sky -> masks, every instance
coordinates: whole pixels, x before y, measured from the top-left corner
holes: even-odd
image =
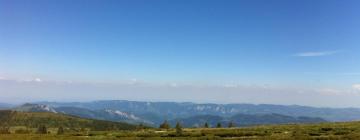
[[[38,101],[84,101],[116,99],[147,101],[163,101],[220,103],[293,104],[326,107],[360,107],[360,38],[360,1],[353,0],[184,0],[62,0],[0,0],[0,102],[15,103]]]

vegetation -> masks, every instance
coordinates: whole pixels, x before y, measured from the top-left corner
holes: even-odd
[[[39,126],[37,130],[37,133],[40,134],[47,134],[48,132],[46,126],[42,125],[43,126]]]
[[[166,119],[162,124],[161,123],[159,128],[165,129],[169,129],[170,127],[170,125]]]
[[[65,133],[64,128],[60,126],[58,129],[57,134],[59,135],[63,135]]]
[[[170,140],[185,139],[189,140],[206,139],[210,140],[233,139],[257,139],[261,140],[284,139],[300,139],[327,140],[352,139],[357,140],[360,136],[360,122],[348,122],[346,123],[333,123],[311,124],[305,124],[271,125],[250,127],[238,128],[182,128],[180,123],[174,128],[164,129],[148,128],[141,130],[124,130],[102,131],[92,131],[86,132],[74,129],[64,128],[65,131],[63,135],[57,135],[58,128],[48,128],[46,129],[52,133],[44,134],[36,134],[36,131],[30,134],[16,134],[13,130],[18,128],[14,126],[10,129],[11,134],[1,134],[0,139],[10,139],[14,140],[21,139],[45,139],[43,140],[51,139],[55,140],[74,139],[88,139],[92,140],[105,139],[138,140],[148,139],[151,140]]]
[[[195,140],[202,139],[206,140],[237,139],[254,139],[258,140],[287,139],[302,139],[325,140],[352,139],[357,140],[360,136],[360,122],[330,123],[308,124],[295,124],[273,125],[264,125],[249,127],[244,127],[236,128],[233,123],[228,123],[229,128],[183,128],[182,124],[179,121],[174,128],[171,128],[168,122],[164,121],[160,128],[150,128],[140,124],[136,126],[131,125],[133,129],[119,129],[119,125],[123,123],[109,122],[104,123],[101,121],[95,124],[96,120],[83,119],[70,116],[62,115],[52,113],[32,113],[10,112],[12,118],[9,118],[9,112],[4,113],[0,113],[1,124],[0,127],[0,140],[4,139],[19,140],[27,139],[52,140],[92,140],[107,139],[136,140],[142,140],[146,139],[153,140]],[[95,130],[93,125],[105,125],[97,127],[101,128],[107,128],[102,130],[96,129]],[[221,123],[218,123],[217,127],[221,126]],[[58,124],[53,121],[59,121]],[[73,122],[73,125],[68,124]],[[109,123],[113,125],[108,125]]]
[[[231,120],[228,125],[229,128],[235,127],[235,125]]]
[[[15,134],[31,134],[32,132],[32,130],[30,129],[24,128],[20,128],[15,130]]]
[[[204,128],[209,128],[209,124],[207,122],[204,124]]]
[[[177,121],[176,128],[175,126],[177,136],[181,136],[183,131],[182,128],[181,124],[178,122]]]
[[[0,134],[10,134],[10,132],[9,127],[0,127]]]
[[[217,123],[216,128],[221,128],[222,127],[221,123]]]

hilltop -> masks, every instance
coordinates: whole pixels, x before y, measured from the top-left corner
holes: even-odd
[[[106,121],[101,120],[87,119],[77,117],[63,114],[59,114],[48,112],[22,112],[7,110],[0,110],[0,127],[4,127],[23,126],[30,128],[35,128],[39,126],[55,127],[78,128],[88,128],[92,130],[133,130],[137,127],[126,123]]]

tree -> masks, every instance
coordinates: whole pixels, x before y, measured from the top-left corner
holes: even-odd
[[[160,128],[165,129],[169,129],[170,127],[169,123],[168,123],[166,119],[160,126]]]
[[[235,125],[231,120],[228,125],[229,128],[235,127]]]
[[[178,121],[175,128],[176,128],[176,134],[178,135],[182,135],[182,127],[180,123]]]
[[[64,130],[63,127],[60,126],[58,129],[57,134],[60,135],[64,134]]]
[[[41,125],[43,126],[39,126],[37,130],[37,133],[40,134],[47,134],[47,130],[46,126]]]
[[[217,123],[217,126],[215,127],[220,128],[222,127],[221,123]]]
[[[209,128],[209,124],[207,122],[204,124],[204,128]]]

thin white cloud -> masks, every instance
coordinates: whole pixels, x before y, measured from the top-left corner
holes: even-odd
[[[132,79],[131,78],[129,84],[135,84],[139,81],[135,78]]]
[[[16,80],[19,82],[43,82],[43,80],[39,78],[35,78],[33,79],[24,79]]]
[[[321,94],[326,95],[340,95],[348,93],[347,92],[342,90],[327,88],[322,88],[324,89],[320,89],[314,90]]]
[[[135,85],[144,84],[144,81],[134,78],[130,79],[127,83],[129,85]]]
[[[332,55],[340,52],[338,51],[320,51],[318,52],[304,52],[295,54],[294,56],[301,57],[314,57],[325,56]]]
[[[355,90],[360,91],[360,84],[355,84],[351,87]]]
[[[224,85],[223,86],[223,87],[228,88],[235,88],[239,86],[236,84],[226,84]]]
[[[36,78],[32,81],[37,82],[41,82],[43,81],[39,78]]]
[[[0,75],[0,80],[6,80],[6,78],[5,77],[1,77]]]
[[[170,86],[173,87],[178,87],[178,84],[176,83],[171,83]]]

